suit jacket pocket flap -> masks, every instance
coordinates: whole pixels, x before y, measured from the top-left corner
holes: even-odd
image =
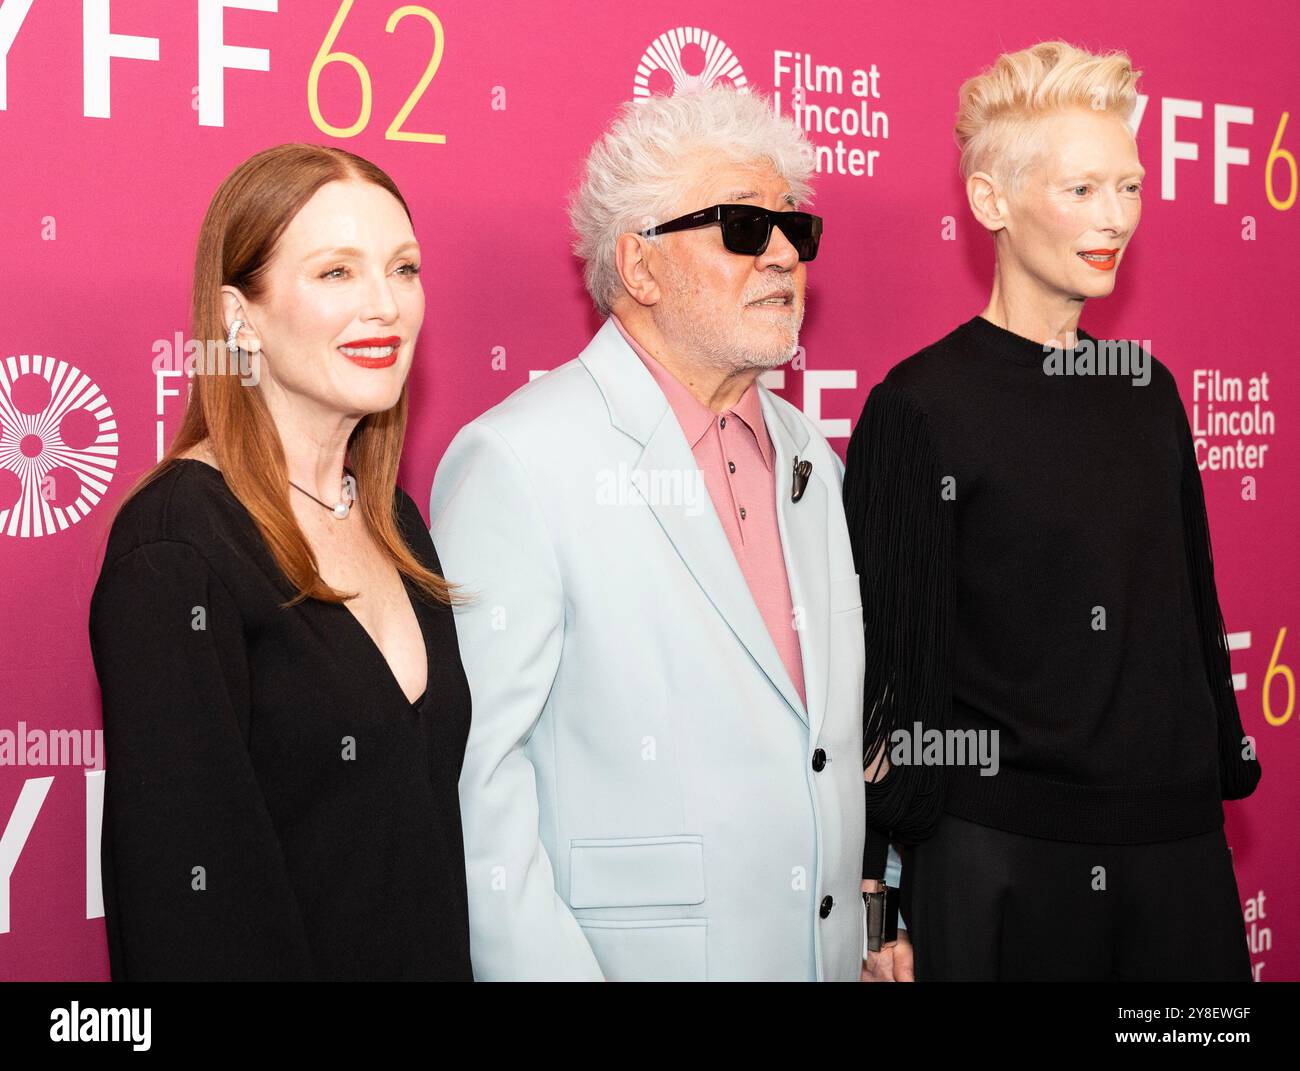
[[[672,836],[628,838],[575,839],[571,841],[570,904],[573,908],[588,908],[699,904],[705,899],[702,835],[677,835]]]

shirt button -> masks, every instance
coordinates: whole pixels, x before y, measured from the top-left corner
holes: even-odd
[[[820,917],[824,919],[829,916],[833,907],[833,897],[828,895],[823,898],[820,907]]]
[[[812,758],[812,767],[815,772],[820,772],[825,766],[827,759],[825,751],[818,747],[814,752]]]
[[[725,429],[726,423],[726,418],[725,416],[720,419],[720,427]]]
[[[740,507],[739,511],[740,517],[743,521],[746,517],[746,510],[744,507]]]
[[[728,461],[729,472],[734,473],[735,471],[735,466],[734,462]]]

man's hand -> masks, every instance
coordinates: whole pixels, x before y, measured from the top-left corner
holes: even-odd
[[[884,981],[913,982],[913,951],[905,930],[900,929],[898,940],[883,944],[880,952],[870,952],[862,967],[860,981],[867,982]]]
[[[905,929],[899,928],[897,940],[883,944],[880,952],[869,952],[862,965],[860,980],[864,982],[885,981],[914,982],[913,951]],[[876,892],[882,889],[881,881],[868,879],[862,882],[862,892]]]

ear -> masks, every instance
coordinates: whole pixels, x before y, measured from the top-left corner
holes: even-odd
[[[997,182],[988,172],[976,171],[966,181],[966,191],[970,210],[977,221],[992,233],[1005,229],[1007,222],[1007,198]]]
[[[661,293],[652,262],[658,252],[649,239],[630,231],[619,236],[615,251],[616,266],[621,281],[629,296],[643,306],[654,306],[661,298]]]
[[[257,352],[260,348],[261,343],[255,328],[250,324],[243,294],[234,286],[222,286],[221,293],[223,312],[223,324],[228,339],[230,326],[237,320],[242,321],[236,337],[237,341],[241,347],[250,352]]]

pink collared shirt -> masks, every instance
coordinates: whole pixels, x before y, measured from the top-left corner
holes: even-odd
[[[716,414],[701,402],[630,335],[615,314],[610,317],[659,385],[675,415],[704,478],[711,500],[756,604],[801,700],[806,704],[799,634],[794,627],[792,602],[779,531],[776,507],[774,450],[764,421],[756,379],[731,409]]]

